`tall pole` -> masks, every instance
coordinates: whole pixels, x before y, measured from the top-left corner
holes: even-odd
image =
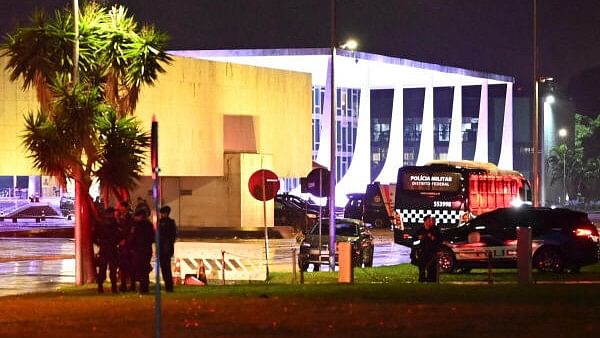
[[[263,170],[263,160],[265,156],[261,155],[261,183],[263,212],[263,217],[264,235],[265,239],[264,243],[265,249],[265,258],[266,276],[266,280],[269,281],[269,248],[268,233],[266,215],[266,199],[267,201],[266,195],[267,181],[265,175],[265,171]],[[225,269],[223,266],[223,271]]]
[[[533,204],[535,207],[539,206],[540,180],[539,174],[540,170],[540,160],[539,137],[539,99],[538,62],[537,28],[537,0],[533,0],[533,76],[534,86],[533,109],[533,128],[532,132],[533,142]]]
[[[566,199],[567,194],[566,191],[566,156],[567,148],[566,141],[564,145],[565,145],[563,153],[563,196],[564,200],[563,204],[566,204],[567,200]]]
[[[331,0],[331,14],[330,40],[331,54],[331,96],[330,137],[330,159],[329,204],[329,259],[330,271],[335,271],[336,234],[336,228],[335,199],[336,173],[336,151],[337,147],[336,132],[336,90],[334,74],[336,47],[336,0]]]
[[[75,243],[75,279],[76,285],[82,285],[86,282],[84,279],[84,274],[82,244],[82,225],[80,185],[76,180],[74,181],[75,187],[74,213],[75,219],[75,227],[74,231]],[[79,79],[78,61],[79,57],[79,34],[78,21],[79,11],[78,0],[73,0],[73,10],[74,32],[73,63],[73,71],[72,78],[74,86],[78,83]]]
[[[76,84],[79,82],[79,72],[78,68],[79,56],[79,21],[78,17],[79,15],[79,11],[78,0],[73,0],[73,6],[74,28],[74,35],[75,35],[74,39],[73,60],[73,83]]]
[[[153,115],[151,127],[151,161],[153,185],[153,190],[152,188],[155,210],[153,220],[155,232],[156,253],[155,262],[155,307],[156,337],[160,338],[161,334],[161,305],[160,282],[160,242],[159,219],[159,215],[161,196],[159,177],[158,152],[158,123]]]

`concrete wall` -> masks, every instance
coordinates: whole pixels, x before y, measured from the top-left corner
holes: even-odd
[[[272,170],[272,156],[256,154],[225,154],[223,164],[224,176],[214,177],[161,177],[162,205],[169,205],[172,209],[171,217],[175,219],[178,225],[187,228],[210,227],[264,227],[263,214],[263,204],[252,197],[249,192],[248,181],[251,175],[257,170],[262,168]],[[140,181],[140,185],[131,195],[134,204],[138,196],[144,198],[152,204],[152,181],[150,177],[145,177]],[[274,209],[272,200],[266,203],[267,226],[272,226]]]
[[[246,152],[254,150],[258,153],[273,154],[273,169],[280,177],[294,177],[305,176],[311,169],[312,110],[311,79],[309,74],[178,57],[167,69],[167,73],[160,76],[155,86],[143,88],[136,113],[149,127],[153,114],[159,122],[159,152],[162,176],[223,176],[223,152]],[[145,171],[150,176],[150,168]],[[231,139],[237,135],[239,140]]]
[[[186,58],[176,57],[173,63],[166,67],[167,73],[161,74],[154,86],[142,88],[136,112],[149,131],[152,115],[156,116],[159,123],[159,150],[162,174],[166,176],[222,176],[224,147],[227,134],[229,139],[227,152],[247,152],[253,150],[257,153],[273,154],[273,170],[281,177],[297,177],[306,175],[311,170],[312,104],[310,74]],[[7,58],[0,58],[0,131],[4,139],[0,144],[0,175],[36,175],[21,143],[20,133],[24,128],[23,116],[30,111],[37,111],[38,107],[34,90],[22,91],[20,81],[10,82],[8,73],[5,69]],[[239,128],[248,126],[252,129],[240,133]],[[239,134],[240,140],[230,139]],[[145,173],[152,174],[148,165]],[[229,128],[229,133],[224,132],[225,125]],[[244,144],[249,139],[255,144]]]
[[[247,181],[252,173],[261,168],[269,168],[280,177],[303,177],[311,170],[312,158],[312,89],[310,74],[186,58],[176,57],[165,74],[161,74],[153,87],[143,87],[136,113],[149,131],[153,115],[159,123],[159,163],[161,171],[164,203],[172,206],[178,224],[194,226],[232,226],[236,227],[263,226],[262,205],[248,194]],[[22,145],[20,135],[24,124],[23,115],[38,108],[34,91],[21,91],[21,82],[10,83],[8,73],[4,70],[7,58],[0,58],[0,128],[4,140],[0,144],[0,175],[36,175]],[[139,188],[131,194],[133,201],[139,196],[145,197],[150,203],[151,171],[148,162],[145,169],[146,176],[141,180]],[[267,223],[273,225],[273,206],[271,201],[267,206],[268,216]]]
[[[34,90],[22,90],[22,81],[11,82],[9,79],[9,74],[5,69],[8,59],[4,57],[0,57],[0,133],[2,140],[0,143],[0,175],[7,176],[18,175],[22,176],[39,174],[33,168],[31,160],[26,157],[25,148],[21,145],[22,140],[19,136],[24,129],[24,116],[31,111],[36,112],[39,108]]]

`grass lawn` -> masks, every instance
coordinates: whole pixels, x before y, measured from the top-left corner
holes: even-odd
[[[600,284],[548,284],[520,285],[507,282],[516,280],[515,270],[499,270],[494,273],[494,284],[487,284],[487,270],[476,270],[469,274],[443,275],[440,284],[415,284],[416,269],[408,264],[397,266],[355,270],[355,283],[351,285],[337,285],[336,274],[327,272],[305,273],[305,285],[290,284],[291,274],[273,274],[269,282],[205,287],[179,286],[173,294],[162,294],[162,337],[400,337],[404,336],[443,337],[595,337],[600,334]],[[65,288],[57,292],[0,298],[0,337],[151,337],[155,335],[154,295],[141,296],[131,293],[97,295],[93,286]],[[580,280],[600,282],[600,263],[572,275],[534,275],[536,281],[563,280]],[[484,282],[478,285],[453,284],[457,281]]]

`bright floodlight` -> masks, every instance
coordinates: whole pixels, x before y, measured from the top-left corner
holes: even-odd
[[[548,95],[545,100],[546,103],[551,104],[555,103],[555,99],[554,95]]]
[[[562,139],[562,137],[566,137],[567,135],[567,130],[566,128],[562,128],[558,130],[558,134]]]
[[[357,41],[353,39],[349,39],[342,46],[341,44],[341,48],[351,50],[356,50],[356,49],[358,45]]]

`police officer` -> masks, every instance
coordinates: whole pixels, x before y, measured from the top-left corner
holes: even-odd
[[[99,246],[98,261],[98,266],[99,270],[97,276],[98,290],[99,294],[104,292],[103,285],[106,278],[106,270],[109,269],[109,274],[111,282],[111,289],[113,293],[117,293],[117,276],[118,252],[119,234],[116,221],[113,215],[114,210],[111,206],[102,212],[102,215],[94,230],[94,235],[95,243]]]
[[[427,214],[424,219],[424,226],[418,229],[415,237],[420,241],[419,243],[420,257],[418,258],[419,278],[419,282],[438,282],[438,267],[437,254],[440,248],[442,236],[438,228],[437,229],[435,218]]]
[[[149,293],[149,274],[152,269],[151,265],[152,249],[152,245],[154,241],[154,229],[152,223],[148,220],[146,211],[141,209],[134,212],[133,223],[130,240],[131,246],[133,268],[135,281],[140,283],[140,293]]]
[[[131,234],[133,222],[133,218],[127,201],[121,201],[115,211],[115,216],[120,234],[119,249],[119,260],[118,275],[120,282],[119,288],[122,293],[129,290],[135,291],[135,281],[133,277],[133,269],[131,249]]]
[[[171,259],[174,253],[174,243],[176,239],[176,225],[174,220],[169,217],[171,210],[170,206],[165,206],[160,209],[160,218],[158,227],[159,231],[159,252],[160,266],[164,283],[165,283],[165,288],[167,292],[173,292],[173,281],[171,269]]]

